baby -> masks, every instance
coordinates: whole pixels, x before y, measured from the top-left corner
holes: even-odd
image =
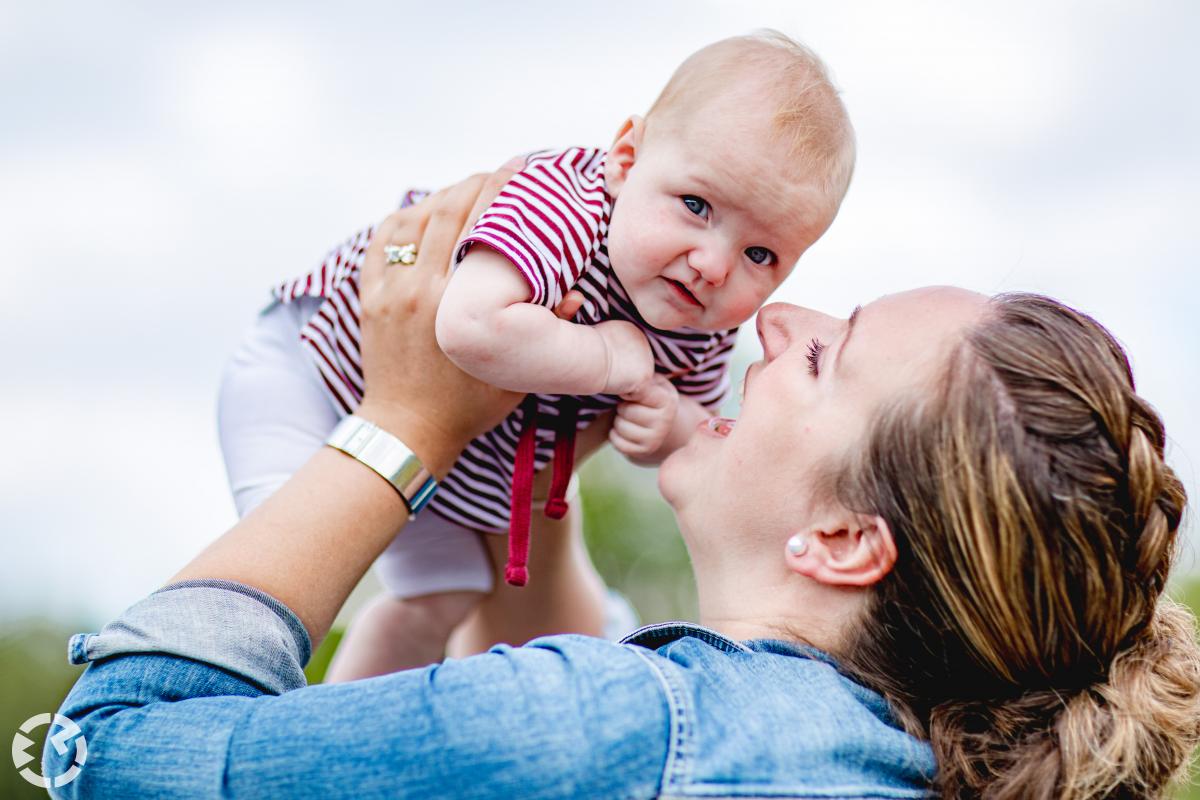
[[[424,651],[441,651],[451,631],[491,583],[492,570],[475,532],[509,533],[508,583],[525,584],[532,474],[554,460],[547,516],[566,514],[576,433],[605,411],[616,409],[609,441],[635,463],[656,464],[682,445],[697,425],[710,418],[728,391],[727,363],[739,325],[750,318],[833,221],[850,180],[854,159],[853,133],[845,110],[816,55],[778,33],[724,39],[695,53],[680,66],[646,116],[626,119],[609,150],[574,148],[533,154],[478,221],[457,250],[457,266],[439,306],[436,337],[445,352],[459,367],[487,382],[528,395],[520,408],[494,430],[470,443],[427,507],[380,558],[375,567],[386,589],[420,617]],[[276,288],[278,301],[259,322],[257,348],[247,341],[226,378],[221,407],[222,442],[240,513],[245,513],[300,464],[244,466],[248,459],[293,459],[319,445],[338,417],[355,409],[363,389],[357,338],[357,270],[370,237],[369,229],[335,252],[317,271]],[[572,288],[585,298],[573,320],[560,319],[553,311]],[[360,631],[344,643],[383,641],[412,631]],[[238,377],[248,371],[290,376],[271,385]],[[385,668],[411,667],[421,660],[398,655]],[[404,253],[394,251],[392,269],[403,269]]]

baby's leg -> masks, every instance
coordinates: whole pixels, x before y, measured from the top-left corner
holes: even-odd
[[[304,297],[293,304],[276,304],[260,315],[226,366],[219,393],[218,430],[229,482],[239,516],[245,516],[287,481],[322,445],[340,417],[299,339],[299,331],[323,301]],[[399,599],[393,592],[374,599],[358,616],[342,643],[329,675],[345,680],[430,663],[441,658],[450,630],[466,615],[491,584],[490,565],[476,534],[466,532],[466,541],[450,533],[442,544],[456,546],[464,559],[463,569],[476,575],[463,586],[410,583],[419,590],[404,592],[402,577],[380,575],[407,599]],[[428,511],[406,528],[404,541],[410,541],[438,518]]]
[[[294,304],[276,304],[261,314],[224,369],[218,400],[218,432],[230,486],[239,517],[246,515],[289,479],[320,448],[340,417],[326,393],[299,340],[299,331],[322,302],[316,298],[304,298]]]
[[[448,656],[459,657],[484,651],[497,642],[519,645],[539,636],[560,633],[578,633],[616,638],[632,631],[637,623],[636,614],[622,597],[610,593],[591,561],[583,540],[581,502],[577,495],[569,497],[570,510],[565,518],[556,521],[541,513],[554,469],[550,464],[536,475],[533,489],[536,509],[532,515],[529,562],[530,580],[524,588],[506,585],[502,576],[507,555],[507,536],[490,534],[484,537],[497,573],[496,586],[455,633],[448,647]],[[604,444],[613,419],[611,411],[577,434],[575,462],[577,467]],[[574,477],[568,495],[574,495],[577,482]]]
[[[373,568],[386,590],[358,613],[347,630],[327,671],[325,681],[333,684],[435,663],[443,658],[450,635],[492,586],[492,567],[478,534],[425,511],[409,523],[377,560]]]
[[[355,616],[338,646],[324,679],[325,683],[340,683],[428,665],[442,659],[451,632],[478,603],[481,592],[448,592],[406,599],[398,598],[384,592],[371,599]]]
[[[512,587],[499,578],[494,590],[456,633],[449,648],[449,655],[460,657],[484,651],[497,642],[519,645],[539,636],[568,633],[602,636],[604,632],[605,608],[605,591],[603,582],[595,571],[583,546],[581,517],[576,500],[564,519],[553,520],[540,513],[534,513],[531,531],[529,564],[530,578],[526,587]],[[502,577],[507,553],[507,536],[488,536],[488,544]]]

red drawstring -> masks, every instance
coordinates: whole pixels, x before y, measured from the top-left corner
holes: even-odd
[[[569,509],[565,496],[572,474],[577,418],[579,407],[578,401],[571,397],[562,397],[560,405],[560,414],[556,431],[554,462],[554,470],[548,498],[545,507],[545,515],[552,519],[562,519]]]
[[[528,580],[528,559],[534,467],[539,414],[536,396],[531,394],[522,403],[522,429],[515,453],[510,510],[509,551],[505,574],[506,583],[516,586],[524,586]],[[574,398],[565,397],[561,399],[560,412],[555,431],[554,471],[544,513],[551,519],[561,519],[569,509],[565,496],[573,470],[576,429],[579,404]]]
[[[538,406],[536,395],[529,394],[521,404],[523,427],[515,453],[510,510],[509,551],[505,574],[507,584],[524,587],[528,578],[527,564],[528,556],[533,474],[537,427]]]

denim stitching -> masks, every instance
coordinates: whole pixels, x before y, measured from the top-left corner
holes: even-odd
[[[647,663],[662,687],[668,703],[670,734],[668,744],[668,750],[663,769],[661,792],[666,792],[670,788],[681,788],[686,785],[685,781],[689,770],[686,760],[686,739],[688,731],[686,708],[682,697],[674,683],[659,666],[645,649],[640,647],[632,647],[633,651]]]

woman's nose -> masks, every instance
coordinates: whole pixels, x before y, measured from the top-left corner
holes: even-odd
[[[757,333],[763,348],[765,360],[769,362],[777,357],[794,345],[806,343],[814,337],[819,337],[835,323],[835,319],[819,312],[787,303],[777,302],[763,306],[758,313],[756,320]]]

